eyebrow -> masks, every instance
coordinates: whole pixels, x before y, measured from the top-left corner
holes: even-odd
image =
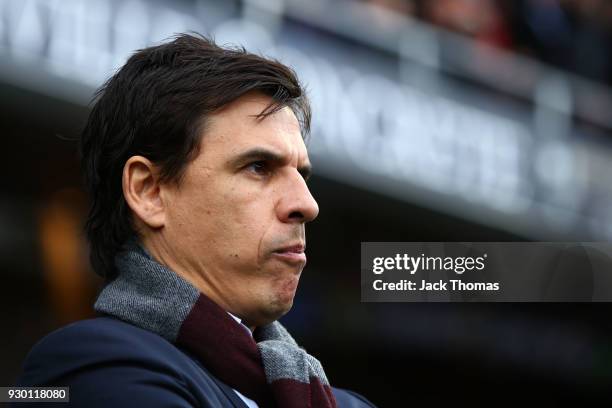
[[[254,161],[267,161],[279,165],[286,162],[284,156],[272,150],[267,149],[265,148],[257,147],[241,153],[231,160],[232,166],[240,167]],[[308,180],[312,174],[312,165],[308,163],[298,167],[298,171],[306,181]]]

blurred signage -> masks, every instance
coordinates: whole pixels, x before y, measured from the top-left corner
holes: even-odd
[[[358,46],[328,31],[311,31],[302,24],[278,24],[283,17],[282,2],[274,2],[276,9],[259,10],[248,1],[240,11],[223,2],[178,2],[46,0],[0,0],[0,73],[5,81],[19,82],[19,75],[8,77],[6,66],[36,68],[42,81],[21,80],[21,85],[36,88],[55,83],[55,90],[80,84],[88,86],[88,96],[135,50],[166,38],[174,33],[192,30],[213,34],[219,43],[242,43],[250,50],[278,58],[294,67],[311,93],[314,112],[313,135],[310,147],[320,174],[339,180],[533,237],[576,236],[585,239],[612,239],[612,189],[604,181],[612,172],[609,146],[584,138],[574,138],[570,120],[561,114],[545,115],[526,105],[517,108],[496,100],[466,84],[457,85],[447,81],[435,66],[423,67],[397,56],[385,55],[370,47]]]

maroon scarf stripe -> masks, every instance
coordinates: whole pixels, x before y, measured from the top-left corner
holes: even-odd
[[[260,354],[254,340],[243,327],[217,305],[204,295],[200,295],[192,309],[182,324],[177,337],[177,345],[184,347],[196,355],[211,371],[220,380],[256,402],[261,407],[271,407],[275,405],[267,383]]]
[[[310,383],[306,384],[292,379],[283,379],[277,380],[272,383],[272,387],[276,401],[283,401],[283,408],[307,408],[330,407],[336,407],[336,402],[330,386],[322,384],[317,377],[310,377]]]

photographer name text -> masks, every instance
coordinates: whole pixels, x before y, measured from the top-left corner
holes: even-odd
[[[466,272],[475,271],[480,272],[485,270],[487,253],[477,257],[426,256],[422,254],[418,256],[410,256],[406,254],[397,254],[392,257],[374,257],[372,264],[372,272],[376,275],[381,275],[388,270],[403,271],[413,275],[420,271],[428,272],[437,271],[453,272],[457,275],[461,275]],[[381,279],[375,279],[372,284],[373,289],[378,291],[497,291],[501,288],[499,282],[475,282],[458,279],[431,281],[425,279],[417,280],[403,279],[393,282],[386,282]]]

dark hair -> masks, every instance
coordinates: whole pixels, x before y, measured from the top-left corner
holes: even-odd
[[[125,162],[133,155],[145,156],[160,168],[160,181],[179,183],[187,164],[198,155],[201,138],[209,115],[248,92],[255,91],[271,96],[273,102],[257,116],[262,119],[286,106],[292,109],[298,119],[304,138],[310,131],[310,109],[308,101],[294,72],[280,62],[249,53],[243,48],[222,48],[202,35],[180,34],[169,42],[137,51],[128,60],[94,95],[95,102],[81,136],[79,147],[85,184],[90,194],[91,204],[85,228],[90,248],[90,257],[93,268],[100,275],[110,279],[117,275],[113,259],[128,239],[136,235],[131,220],[131,213],[123,195],[122,186],[122,173]]]

